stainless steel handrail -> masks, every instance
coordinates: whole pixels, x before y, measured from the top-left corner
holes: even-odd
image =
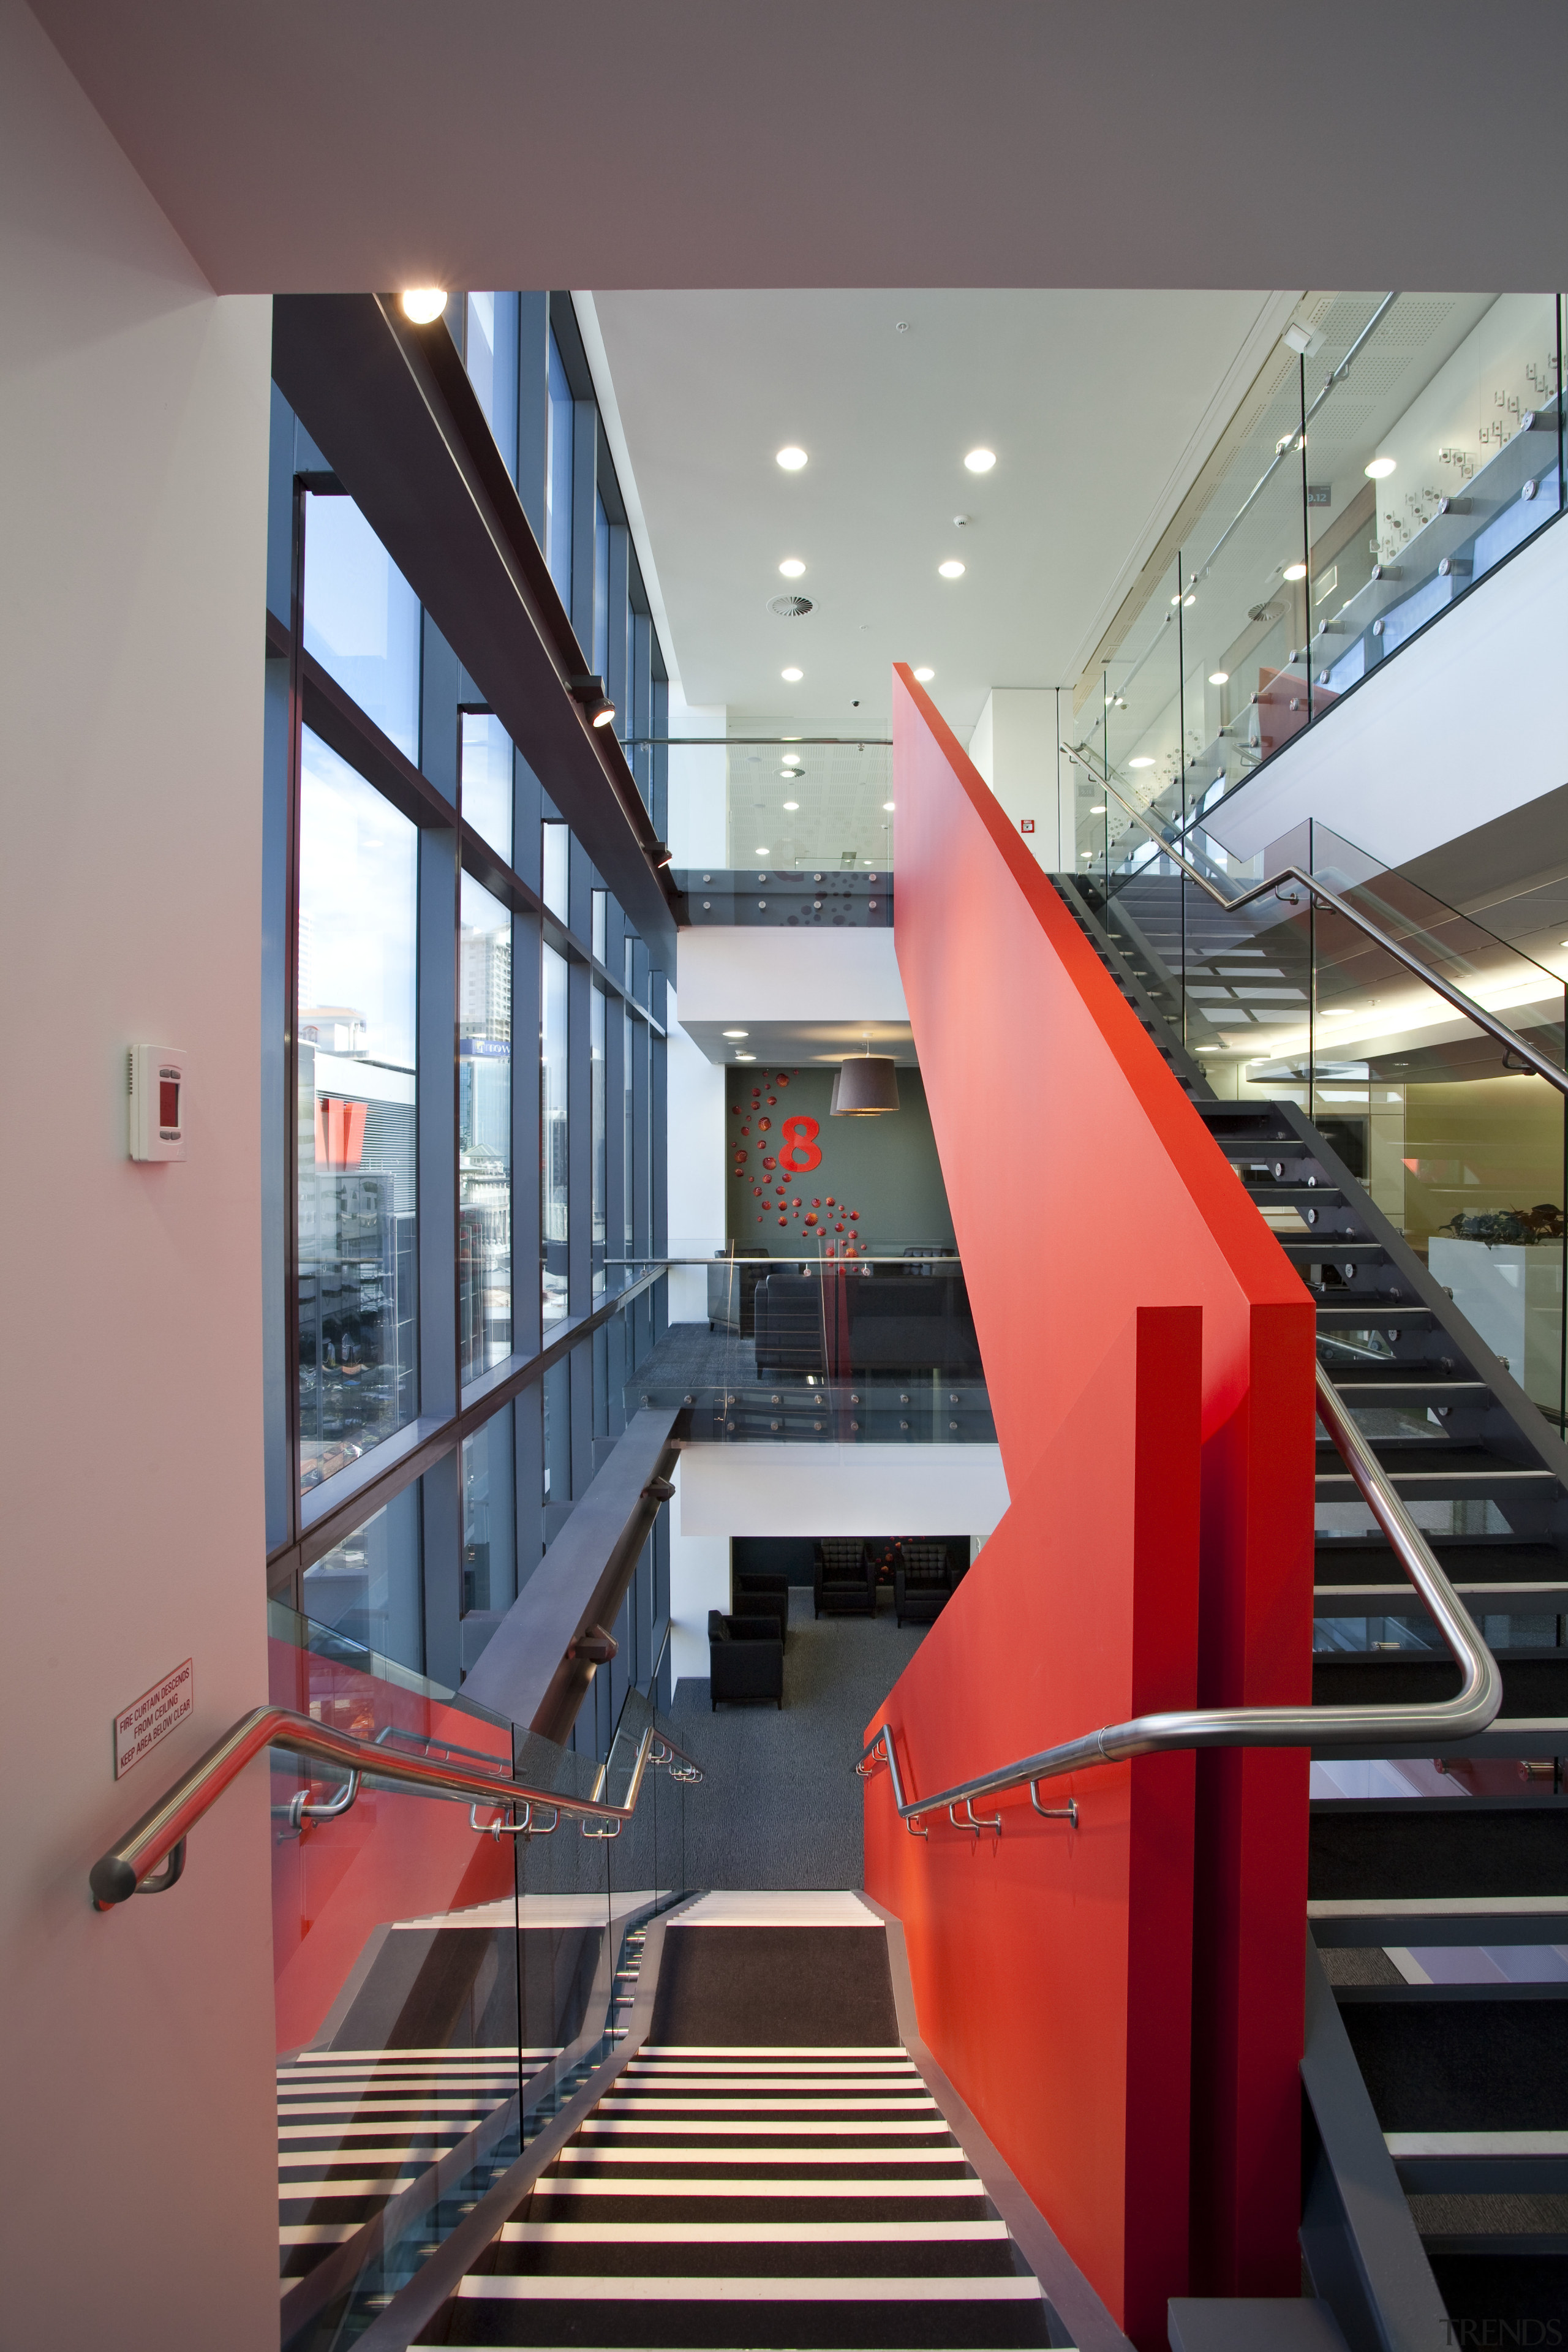
[[[1290,863],[1244,891],[1232,895],[1223,890],[1167,837],[1147,813],[1125,798],[1107,773],[1091,771],[1095,782],[1108,792],[1128,816],[1145,830],[1166,856],[1222,907],[1235,910],[1279,890],[1286,882],[1299,883],[1361,931],[1461,1013],[1528,1064],[1531,1070],[1568,1095],[1568,1073],[1536,1050],[1521,1034],[1455,985],[1308,870]],[[1088,747],[1064,744],[1060,747],[1072,761],[1088,763]]]
[[[250,1761],[268,1747],[345,1767],[352,1772],[430,1795],[505,1807],[542,1805],[587,1821],[621,1823],[634,1815],[645,1770],[677,1755],[689,1770],[682,1777],[702,1777],[700,1769],[650,1723],[641,1736],[625,1806],[537,1788],[516,1779],[505,1767],[489,1774],[415,1756],[405,1756],[283,1707],[255,1708],[234,1725],[91,1868],[89,1882],[97,1909],[108,1910],[133,1895],[162,1861],[182,1853],[187,1834]]]
[[[1369,1740],[1447,1742],[1484,1732],[1499,1712],[1502,1696],[1501,1671],[1418,1528],[1320,1365],[1317,1369],[1317,1411],[1398,1560],[1430,1612],[1463,1676],[1459,1694],[1444,1702],[1391,1706],[1237,1707],[1151,1714],[1094,1731],[925,1797],[906,1798],[890,1724],[882,1721],[855,1768],[864,1778],[887,1766],[900,1817],[912,1829],[920,1816],[1023,1786],[1098,1765],[1169,1750],[1236,1747],[1331,1748],[1341,1739],[1364,1754]]]

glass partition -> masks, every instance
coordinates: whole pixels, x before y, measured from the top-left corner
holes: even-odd
[[[356,1786],[273,1752],[274,1920],[278,2021],[281,2329],[284,2345],[322,2352],[354,2339],[613,2050],[627,2030],[647,1921],[684,1890],[684,1766],[659,1734],[650,1688],[627,1692],[604,1765],[514,1727],[355,1643],[275,1606],[269,1616],[272,1700],[395,1750],[511,1770],[538,1790],[637,1807],[632,1819],[609,1835],[543,1801],[528,1809],[412,1795],[367,1776]]]
[[[727,866],[740,877],[759,869],[777,875],[809,871],[823,877],[887,871],[893,865],[895,816],[890,743],[884,741],[816,741],[784,736],[777,740],[731,739],[724,747]]]

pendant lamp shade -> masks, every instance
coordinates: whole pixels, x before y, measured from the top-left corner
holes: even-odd
[[[899,1110],[900,1105],[895,1063],[889,1056],[858,1055],[844,1061],[834,1083],[829,1116],[870,1117]]]

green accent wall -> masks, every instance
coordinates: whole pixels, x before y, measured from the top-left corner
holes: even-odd
[[[740,1251],[760,1247],[772,1255],[816,1245],[819,1232],[837,1246],[850,1235],[870,1252],[897,1254],[909,1244],[953,1246],[954,1234],[921,1075],[913,1066],[898,1067],[900,1109],[877,1118],[830,1118],[829,1106],[836,1067],[772,1064],[765,1068],[732,1065],[726,1070],[727,1234]],[[778,1156],[783,1121],[795,1115],[816,1119],[822,1163],[809,1172],[786,1173],[783,1226],[776,1203],[778,1170],[763,1171],[763,1160]],[[756,1199],[752,1188],[768,1179],[767,1199]],[[816,1214],[817,1225],[806,1227],[806,1215]],[[762,1099],[752,1111],[754,1091]]]

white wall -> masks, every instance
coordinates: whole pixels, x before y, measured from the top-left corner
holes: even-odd
[[[672,746],[668,754],[667,840],[676,868],[710,866],[721,868],[727,865],[726,754],[721,741],[712,751],[690,746]],[[668,735],[724,737],[727,722],[726,705],[689,707],[678,686],[670,686],[668,730]]]
[[[1028,820],[1035,829],[1022,837],[1047,871],[1072,871],[1078,856],[1071,823],[1072,794],[1069,782],[1064,789],[1065,818],[1058,814],[1058,696],[1055,689],[1012,689],[996,688],[988,696],[968,746],[971,759],[1016,829]],[[1058,837],[1065,821],[1065,850]]]
[[[1207,820],[1211,831],[1234,856],[1250,859],[1310,816],[1388,866],[1402,864],[1568,782],[1568,734],[1560,697],[1551,687],[1561,668],[1563,614],[1568,606],[1568,522],[1518,553],[1419,638],[1399,650]]]
[[[681,1531],[686,1537],[807,1537],[957,1534],[988,1536],[1009,1505],[999,1447],[984,1445],[747,1444],[689,1445],[682,1453]]]
[[[796,929],[725,925],[683,929],[679,940],[679,980],[681,1016],[689,1024],[721,1022],[909,1022],[909,1012],[898,968],[892,929]]]
[[[669,1513],[671,1659],[672,1685],[683,1679],[707,1679],[710,1669],[707,1620],[710,1609],[729,1610],[731,1555],[728,1535],[689,1533],[685,1523],[686,1466],[696,1448],[684,1449],[671,1477],[678,1491]]]
[[[671,1256],[710,1256],[725,1243],[725,1081],[722,1068],[709,1062],[679,1024],[676,991],[668,992],[667,1140],[668,1252]],[[707,1320],[707,1276],[701,1268],[673,1271],[669,1279],[669,1320],[676,1322]]]
[[[96,1915],[85,1885],[89,1865],[234,1719],[266,1696],[259,1234],[260,766],[269,303],[215,298],[25,7],[0,0],[0,232],[5,294],[0,381],[5,627],[0,635],[6,813],[0,939],[8,1150],[4,1214],[4,1636],[0,2066],[6,2157],[0,2228],[5,2344],[162,2352],[272,2352],[278,2330],[268,1777],[255,1765],[191,1839],[185,1877],[174,1891]],[[125,1157],[125,1053],[133,1040],[180,1045],[191,1055],[186,1164],[137,1167]],[[194,1658],[195,1717],[116,1785],[110,1772],[113,1716],[185,1658]]]

